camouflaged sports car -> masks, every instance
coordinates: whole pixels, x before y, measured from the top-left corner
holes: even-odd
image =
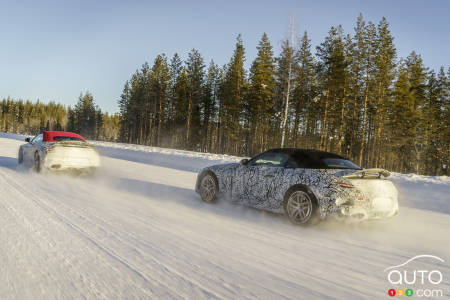
[[[398,191],[391,181],[385,179],[391,174],[383,169],[363,169],[341,156],[323,151],[283,148],[269,150],[249,159],[244,159],[239,163],[234,163],[211,166],[203,169],[198,175],[195,188],[205,202],[214,203],[219,197],[248,206],[278,213],[285,213],[293,223],[304,225],[309,224],[316,220],[325,219],[329,216],[356,221],[371,219],[390,217],[398,214]]]

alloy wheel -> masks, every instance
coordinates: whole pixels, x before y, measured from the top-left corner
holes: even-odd
[[[309,195],[302,191],[295,191],[289,196],[286,207],[286,210],[289,217],[293,222],[300,224],[306,223],[310,219],[312,215],[313,207],[312,201]]]
[[[214,202],[216,198],[216,184],[214,179],[211,174],[210,176],[209,174],[203,177],[200,186],[200,192],[202,199],[206,202]]]

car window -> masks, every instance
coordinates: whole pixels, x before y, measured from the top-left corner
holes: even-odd
[[[53,139],[55,141],[79,141],[84,142],[84,140],[80,139],[82,138],[67,136],[54,136]]]
[[[326,165],[322,162],[320,158],[314,156],[317,156],[315,155],[310,153],[299,151],[291,154],[292,160],[296,162],[295,163],[297,168],[318,169],[322,169],[326,168]]]
[[[326,165],[328,168],[333,169],[361,169],[359,166],[348,160],[340,158],[323,158],[322,160]]]
[[[35,143],[41,142],[43,138],[43,134],[38,134],[35,138],[34,137],[32,141],[33,145]]]
[[[278,167],[282,167],[290,158],[287,154],[278,152],[267,152],[259,155],[249,161],[248,165],[253,166],[259,166]]]

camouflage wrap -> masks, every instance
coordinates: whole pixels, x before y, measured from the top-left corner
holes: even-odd
[[[335,176],[334,174],[343,170],[309,169],[256,166],[246,166],[236,163],[217,165],[208,167],[204,169],[199,173],[196,186],[198,192],[199,181],[206,172],[211,172],[216,176],[220,194],[231,201],[247,206],[278,213],[284,213],[284,202],[286,194],[290,189],[299,186],[306,187],[313,195],[317,200],[321,219],[325,219],[328,215],[340,212],[342,207],[359,205],[358,206],[369,208],[370,204],[368,200],[359,201],[355,204],[355,200],[363,194],[357,189],[342,188],[336,182],[348,182],[344,178]]]

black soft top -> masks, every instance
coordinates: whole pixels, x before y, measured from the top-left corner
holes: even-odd
[[[347,159],[337,154],[336,154],[324,151],[312,149],[289,148],[288,148],[276,148],[268,150],[265,152],[280,152],[295,156],[298,155],[306,155],[314,159],[332,158],[336,158]]]
[[[276,148],[265,151],[268,152],[273,152],[284,153],[290,156],[296,163],[297,167],[304,168],[321,169],[325,169],[329,168],[323,159],[330,158],[334,158],[346,160],[346,158],[336,154],[328,152],[318,150],[310,149],[288,148]]]

